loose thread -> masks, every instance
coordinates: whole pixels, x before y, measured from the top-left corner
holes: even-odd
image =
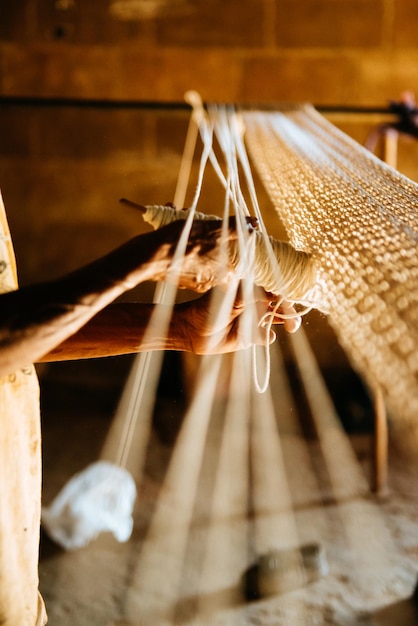
[[[282,317],[278,314],[278,310],[283,301],[284,300],[280,300],[275,305],[272,311],[264,314],[259,322],[258,326],[266,328],[265,357],[266,362],[265,365],[265,376],[263,384],[260,384],[258,375],[257,358],[257,345],[252,345],[253,365],[253,374],[254,384],[257,391],[259,394],[265,393],[268,387],[270,379],[271,367],[271,344],[276,339],[276,334],[272,329],[273,322],[275,317]],[[270,340],[272,332],[274,336],[272,342]],[[265,320],[269,321],[265,324]]]

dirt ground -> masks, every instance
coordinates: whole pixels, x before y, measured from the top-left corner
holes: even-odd
[[[402,452],[392,436],[389,457],[389,484],[386,496],[377,497],[367,488],[371,473],[370,434],[352,434],[349,439],[365,483],[347,475],[337,490],[324,463],[324,453],[317,441],[289,432],[281,436],[283,458],[287,471],[292,507],[284,508],[274,496],[280,489],[280,482],[273,483],[272,490],[256,510],[241,510],[232,497],[213,514],[214,473],[219,461],[220,424],[212,423],[198,485],[198,496],[192,503],[191,522],[186,531],[177,513],[187,507],[187,496],[163,487],[181,423],[181,402],[166,389],[156,411],[142,482],[138,487],[133,536],[127,543],[118,543],[111,534],[103,534],[84,549],[67,552],[41,533],[40,586],[48,610],[50,626],[168,626],[172,624],[192,626],[314,626],[411,626],[418,623],[412,597],[418,574],[418,463]],[[118,398],[121,383],[130,366],[130,359],[117,361],[118,376],[114,379],[114,363],[84,366],[85,376],[75,375],[75,365],[48,366],[40,373],[43,397],[44,503],[49,503],[69,478],[97,459]],[[246,599],[241,584],[243,573],[259,556],[274,548],[286,555],[290,548],[316,543],[324,550],[327,570],[300,570],[313,576],[314,580],[291,579],[287,571],[273,595],[257,599]],[[88,378],[89,393],[84,385]]]

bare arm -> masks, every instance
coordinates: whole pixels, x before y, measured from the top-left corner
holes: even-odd
[[[30,363],[38,361],[79,330],[100,311],[127,290],[146,280],[161,280],[166,276],[183,224],[174,223],[156,231],[137,237],[100,259],[58,280],[23,288],[0,296],[0,377]],[[192,231],[181,269],[180,285],[203,291],[211,288],[217,282],[217,253],[219,248],[221,229],[219,222],[195,222]]]
[[[41,361],[57,361],[120,355],[150,350],[167,350],[188,351],[200,354],[231,352],[248,347],[252,342],[264,344],[267,340],[265,330],[255,328],[252,337],[243,337],[239,330],[240,321],[245,308],[244,303],[238,293],[230,310],[221,321],[214,322],[210,312],[212,291],[195,300],[176,305],[173,310],[171,320],[167,334],[163,335],[159,326],[154,324],[151,316],[154,308],[153,304],[131,303],[119,303],[111,304],[99,313],[76,333],[43,357]],[[282,313],[294,315],[291,319],[282,320],[277,317],[273,323],[283,323],[287,332],[296,332],[301,321],[291,304],[283,302],[281,309]],[[256,289],[259,318],[271,309],[270,304],[271,296],[260,289]]]
[[[151,350],[176,350],[181,351],[190,350],[190,343],[183,331],[187,315],[182,314],[180,310],[174,308],[173,315],[167,337],[163,335],[158,327],[151,328],[150,319],[155,305],[143,303],[113,303],[101,311],[78,331],[41,358],[40,362],[47,362],[113,356]]]

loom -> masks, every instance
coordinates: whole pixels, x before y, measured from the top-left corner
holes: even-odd
[[[376,398],[377,413],[384,416],[383,403],[388,407],[392,421],[415,435],[415,418],[418,401],[417,384],[417,227],[416,206],[418,186],[375,157],[323,118],[311,105],[288,106],[277,112],[210,108],[207,115],[215,128],[220,114],[230,129],[238,119],[248,153],[286,229],[291,244],[311,256],[318,271],[319,301],[349,358]],[[292,422],[283,366],[277,357],[271,368],[275,391],[256,395],[243,384],[251,370],[247,355],[235,355],[225,364],[219,357],[204,358],[196,374],[195,388],[153,519],[127,593],[126,614],[161,618],[161,603],[168,605],[168,624],[173,619],[179,597],[178,566],[183,566],[198,493],[198,481],[213,412],[225,414],[225,427],[217,461],[214,494],[210,514],[216,522],[209,528],[201,579],[210,589],[220,572],[214,563],[228,552],[228,530],[217,526],[227,516],[245,517],[248,497],[247,472],[248,450],[251,450],[254,523],[257,548],[267,550],[279,531],[281,545],[298,546],[298,536],[293,517],[295,506],[305,506],[317,489],[309,477],[298,484],[299,446],[292,438],[298,427]],[[369,502],[361,501],[347,504],[351,498],[365,495],[370,491],[340,424],[303,328],[290,339],[319,435],[321,450],[332,481],[332,498],[345,509],[345,529],[361,575],[357,584],[370,583],[372,568],[360,545],[369,538],[380,536],[385,549],[373,547],[374,567],[385,573],[393,565],[394,551],[377,509]],[[116,461],[134,473],[141,468],[149,435],[151,405],[161,362],[159,354],[139,356],[123,394],[119,411],[121,423],[112,426],[110,439],[120,440]],[[202,124],[202,111],[199,107],[188,131],[201,129],[204,145],[200,176],[211,154],[206,125]],[[275,404],[284,406],[285,432],[291,434],[283,449],[276,435]],[[235,533],[229,566],[240,567],[247,543]],[[219,391],[221,373],[226,371],[225,396]],[[112,456],[112,446],[109,442],[103,457]],[[175,204],[182,206],[183,184]],[[295,471],[285,475],[284,466],[288,463]],[[366,522],[360,530],[354,521],[360,518]],[[164,577],[157,557],[164,558]],[[171,509],[174,513],[170,520],[168,533],[167,514]],[[135,440],[137,445],[134,456],[129,448]],[[231,193],[231,183],[225,184],[226,196]],[[299,487],[291,494],[292,480]],[[226,485],[225,475],[234,482]],[[239,205],[242,198],[232,194]]]

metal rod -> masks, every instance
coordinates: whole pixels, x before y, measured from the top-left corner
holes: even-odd
[[[184,110],[189,111],[191,107],[187,102],[179,101],[153,101],[139,100],[95,99],[52,97],[14,96],[0,95],[0,106],[5,105],[28,106],[74,107],[87,108],[124,108],[131,109]],[[394,114],[389,107],[371,106],[343,105],[317,105],[313,104],[314,108],[322,113],[345,113],[376,114]],[[276,110],[291,104],[283,102],[259,103],[228,103],[239,108],[249,110],[255,109],[260,110]]]

